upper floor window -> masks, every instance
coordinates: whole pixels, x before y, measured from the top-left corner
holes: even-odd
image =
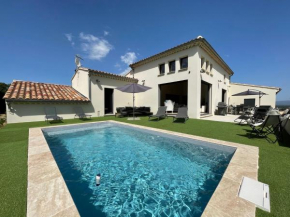
[[[206,61],[206,71],[209,72],[209,61]]]
[[[175,72],[175,61],[170,61],[169,64],[169,72]]]
[[[201,68],[205,70],[206,69],[205,66],[205,58],[202,57],[201,60]]]
[[[165,64],[160,64],[159,67],[159,71],[160,75],[163,75],[165,72]]]
[[[213,66],[214,65],[210,64],[210,72],[212,75],[212,70]]]
[[[180,61],[180,69],[187,69],[188,67],[188,57],[183,57],[185,58],[181,58]]]

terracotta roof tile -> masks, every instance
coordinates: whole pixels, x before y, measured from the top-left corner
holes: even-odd
[[[25,81],[18,81],[14,80],[8,89],[8,90],[4,96],[3,99],[14,101],[68,101],[85,102],[89,102],[90,100],[70,86],[66,85],[61,85],[41,83]]]

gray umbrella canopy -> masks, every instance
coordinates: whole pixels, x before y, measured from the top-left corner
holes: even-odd
[[[135,103],[135,95],[134,95],[135,93],[139,93],[144,92],[152,88],[150,87],[149,87],[141,85],[135,83],[131,83],[121,87],[117,87],[116,89],[122,92],[131,93],[133,93],[133,115],[133,119],[135,119],[135,115],[134,113],[135,107],[134,109]]]
[[[152,88],[150,87],[149,87],[141,85],[134,83],[130,84],[128,84],[124,86],[120,87],[118,87],[115,89],[122,91],[122,92],[133,93],[137,93],[144,92]]]
[[[247,89],[249,90],[245,91],[232,95],[233,96],[238,96],[253,95],[259,95],[260,96],[267,95],[267,94],[260,91],[253,90]]]
[[[239,93],[231,95],[234,96],[241,96],[254,95],[258,95],[259,97],[259,106],[260,104],[260,100],[263,95],[269,95],[263,92],[258,90],[253,90],[249,89],[246,91],[241,92]]]

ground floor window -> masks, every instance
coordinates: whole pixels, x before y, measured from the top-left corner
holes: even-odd
[[[160,101],[159,105],[162,106],[164,106],[164,102],[168,100],[170,100],[174,103],[173,108],[173,112],[177,112],[178,108],[181,107],[187,107],[188,95],[188,82],[187,80],[185,81],[174,82],[170,83],[162,84],[159,85],[160,95]]]
[[[206,114],[210,113],[211,99],[211,93],[210,95],[211,88],[211,84],[207,83],[208,82],[201,81],[201,93],[200,110],[201,114]]]

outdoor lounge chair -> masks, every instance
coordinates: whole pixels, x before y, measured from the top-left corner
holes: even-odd
[[[247,110],[243,112],[243,114],[239,116],[239,117],[234,120],[234,122],[237,122],[238,124],[247,123],[248,120],[252,118],[255,114],[255,108],[248,108]]]
[[[177,119],[184,119],[184,123],[189,119],[188,115],[188,111],[187,107],[182,107],[178,109],[178,112],[176,116],[173,116],[173,122]]]
[[[82,108],[80,107],[76,107],[74,108],[76,115],[75,113],[74,119],[77,115],[79,118],[80,119],[84,119],[89,117],[90,119],[91,117],[91,115],[89,115],[85,114]]]
[[[45,121],[49,121],[49,119],[61,121],[63,118],[57,115],[56,108],[54,107],[45,107],[45,115],[46,113],[45,117]]]
[[[168,107],[164,106],[160,106],[162,107],[159,107],[157,113],[154,115],[150,115],[148,120],[150,120],[150,118],[155,118],[159,120],[161,119],[159,118],[165,118],[167,117],[166,112],[166,108]]]
[[[263,122],[263,121],[267,115],[269,111],[271,111],[273,108],[270,106],[261,106],[259,107],[253,108],[250,110],[251,109],[246,110],[243,114],[234,120],[234,122],[238,122],[240,124],[248,122],[248,123],[250,122],[252,123]]]
[[[276,140],[271,142],[275,143],[280,138],[281,120],[280,115],[268,115],[263,122],[254,123],[250,123],[250,127],[252,128],[252,133],[254,133],[258,136],[261,137],[265,137],[267,141],[271,141],[271,139],[269,139],[268,135],[273,134],[276,136]]]
[[[283,130],[289,134],[290,136],[290,115],[289,113],[287,117],[286,115],[283,121],[282,119],[282,129],[283,127],[282,131]]]

